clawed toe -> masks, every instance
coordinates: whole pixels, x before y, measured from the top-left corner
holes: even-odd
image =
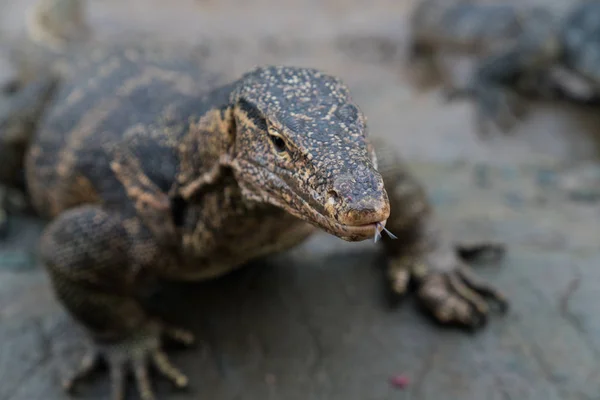
[[[124,398],[125,390],[125,376],[128,365],[133,373],[137,390],[142,400],[155,400],[155,396],[149,375],[149,368],[151,364],[156,368],[158,372],[170,381],[178,388],[185,388],[188,384],[188,379],[185,375],[172,365],[165,353],[160,350],[154,350],[150,354],[143,352],[138,352],[132,355],[130,359],[124,359],[117,354],[109,362],[111,385],[111,400],[120,400]]]
[[[100,358],[98,352],[94,349],[88,351],[83,357],[78,368],[66,379],[63,381],[62,385],[64,390],[69,393],[72,392],[76,384],[82,380],[86,378],[95,370],[99,363]]]
[[[185,375],[171,363],[166,354],[162,350],[157,350],[152,354],[152,358],[153,364],[161,374],[167,378],[178,388],[184,388],[188,386],[189,381],[186,375]]]
[[[142,400],[154,400],[155,398],[152,388],[151,389],[150,379],[148,375],[148,361],[145,355],[139,355],[132,360],[132,367],[135,378],[137,389],[139,393]]]
[[[124,364],[120,362],[113,361],[109,367],[110,378],[111,394],[111,400],[123,400],[125,392],[125,373]]]
[[[93,350],[86,352],[79,366],[71,376],[63,382],[63,388],[68,392],[72,392],[76,384],[90,375],[95,369],[102,357],[107,363],[110,375],[111,391],[111,400],[123,400],[125,395],[125,378],[128,371],[133,374],[138,392],[142,400],[154,400],[155,398],[149,373],[150,366],[154,367],[159,373],[170,381],[177,388],[181,389],[187,387],[189,382],[188,377],[172,364],[167,355],[160,347],[160,336],[163,334],[174,340],[186,345],[191,345],[194,341],[194,336],[191,332],[178,328],[160,325],[159,329],[156,329],[158,325],[153,323],[148,325],[147,329],[139,335],[127,341],[111,344],[102,343],[94,346]]]
[[[477,243],[469,244],[463,243],[456,245],[456,251],[461,258],[466,261],[472,261],[484,258],[490,261],[500,261],[506,253],[506,247],[504,243],[498,242],[479,242]]]
[[[474,291],[481,297],[486,298],[497,306],[500,312],[505,313],[509,310],[509,303],[505,296],[498,290],[490,284],[484,281],[475,274],[471,270],[468,266],[462,265],[456,271],[464,283]]]
[[[195,342],[195,337],[193,333],[187,330],[178,327],[168,326],[165,325],[163,329],[164,334],[170,339],[176,342],[185,346],[192,346]]]
[[[435,274],[428,277],[419,290],[418,294],[422,304],[438,322],[445,325],[454,324],[473,329],[477,329],[484,326],[487,320],[487,314],[484,310],[479,309],[470,302],[468,298],[464,298],[458,293],[454,292],[446,276],[439,274]]]
[[[499,305],[500,310],[504,311],[508,310],[508,303],[502,294],[490,285],[486,284],[478,278],[464,265],[456,270],[446,273],[431,273],[423,279],[418,295],[422,303],[438,322],[445,324],[456,324],[476,330],[486,325],[490,311],[490,303],[495,303]]]

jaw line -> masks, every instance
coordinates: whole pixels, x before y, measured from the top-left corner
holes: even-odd
[[[301,201],[303,206],[303,210],[308,211],[304,213],[281,202],[277,202],[276,206],[285,210],[296,217],[315,226],[328,233],[342,239],[350,241],[360,241],[373,238],[377,231],[377,225],[374,223],[363,225],[345,225],[325,216],[312,207],[302,198],[294,193],[295,197]],[[378,222],[385,227],[387,220]]]
[[[297,218],[313,225],[332,235],[347,241],[361,241],[374,237],[377,231],[376,223],[361,225],[344,225],[324,215],[311,205],[310,202],[293,190],[286,180],[266,168],[262,165],[245,159],[244,161],[265,170],[268,174],[277,179],[282,187],[297,200],[301,203],[301,211],[295,208],[275,197],[270,194],[266,196],[262,196],[265,202],[273,205],[289,213]],[[385,227],[387,220],[378,221]],[[256,187],[255,182],[246,182]]]
[[[377,227],[376,223],[372,223],[364,225],[345,225],[338,222],[333,219],[326,216],[310,205],[308,201],[291,189],[291,188],[286,182],[282,180],[283,184],[289,193],[293,195],[295,199],[299,201],[301,205],[301,211],[287,204],[276,199],[272,204],[280,208],[285,210],[296,217],[306,222],[310,223],[328,233],[340,238],[353,241],[370,239],[375,236]],[[387,220],[379,221],[385,228]]]

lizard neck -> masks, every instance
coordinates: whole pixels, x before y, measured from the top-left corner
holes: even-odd
[[[232,103],[229,99],[235,84],[229,84],[221,87],[207,94],[199,101],[195,101],[191,108],[206,110],[199,116],[193,114],[189,116],[187,129],[178,147],[180,167],[175,184],[171,190],[171,195],[180,196],[187,201],[207,185],[214,184],[222,174],[222,169],[229,166],[234,153],[235,137],[235,126]]]
[[[201,190],[206,185],[214,184],[221,174],[223,168],[228,166],[232,157],[235,138],[232,107],[227,106],[210,109],[201,117],[190,121],[187,135],[179,146],[180,156],[180,171],[177,177],[176,185],[178,194],[185,199],[189,199]]]
[[[199,117],[190,116],[186,133],[179,147],[180,171],[170,194],[172,196],[178,196],[188,201],[207,186],[217,184],[224,175],[224,171],[232,172],[244,199],[253,202],[268,202],[254,186],[255,179],[248,179],[248,175],[253,178],[259,174],[255,166],[242,160],[237,156],[236,141],[238,121],[236,117],[235,106],[238,100],[242,79],[214,90],[202,99],[206,111]]]

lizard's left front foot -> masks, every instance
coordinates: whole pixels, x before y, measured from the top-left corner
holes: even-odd
[[[453,252],[448,258],[442,257],[427,257],[419,258],[405,257],[391,260],[388,273],[393,292],[397,295],[404,295],[410,278],[414,280],[418,286],[417,293],[420,302],[427,312],[438,322],[445,325],[455,324],[475,330],[484,326],[490,313],[490,305],[494,302],[503,313],[507,310],[509,305],[504,295],[491,285],[481,279],[461,260]],[[471,246],[468,253],[491,252],[501,255],[502,249],[494,245],[482,244],[479,248]]]
[[[166,325],[156,321],[152,321],[145,326],[139,334],[126,341],[107,344],[93,343],[92,346],[84,356],[78,368],[69,375],[63,382],[63,387],[67,393],[72,393],[76,384],[88,377],[96,368],[99,364],[100,358],[103,357],[108,364],[111,380],[112,400],[119,400],[124,398],[125,390],[125,377],[126,371],[129,367],[135,376],[138,392],[143,400],[152,400],[156,398],[152,389],[149,374],[149,366],[155,367],[160,374],[167,378],[178,388],[184,388],[188,386],[188,378],[173,365],[166,354],[162,349],[162,340],[163,336],[186,346],[191,346],[194,342],[194,335],[186,330]]]
[[[459,87],[445,86],[442,92],[442,98],[448,103],[465,99],[473,99],[476,108],[475,113],[475,119],[476,131],[479,136],[486,136],[491,132],[492,128],[496,129],[505,134],[510,132],[525,118],[529,111],[529,107],[524,98],[521,94],[507,88],[482,84],[474,86]]]

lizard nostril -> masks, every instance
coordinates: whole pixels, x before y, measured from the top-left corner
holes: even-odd
[[[339,200],[339,196],[337,192],[333,190],[330,190],[327,195],[327,201],[329,205],[333,205],[332,206],[337,204]]]

